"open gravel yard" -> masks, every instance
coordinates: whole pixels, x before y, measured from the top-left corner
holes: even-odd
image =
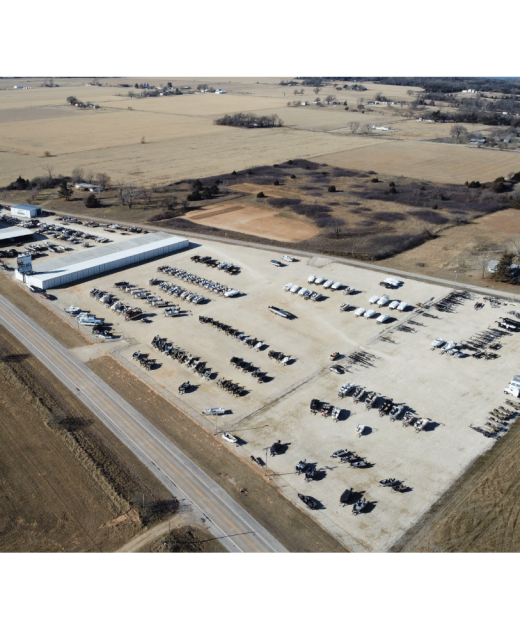
[[[59,312],[72,303],[107,319],[125,339],[101,346],[169,398],[178,398],[177,387],[188,379],[195,387],[177,400],[179,406],[198,419],[211,433],[217,426],[215,418],[206,419],[200,414],[207,407],[224,407],[228,413],[218,420],[218,431],[228,430],[240,438],[238,448],[226,444],[251,464],[250,455],[266,457],[264,449],[278,439],[289,446],[283,455],[268,458],[268,473],[286,496],[300,506],[297,493],[313,495],[324,507],[311,515],[352,550],[379,551],[388,550],[477,457],[490,448],[493,442],[469,427],[483,427],[488,412],[504,403],[503,389],[518,369],[519,334],[506,335],[496,360],[476,360],[469,356],[457,359],[430,350],[431,341],[438,337],[462,343],[495,324],[512,307],[473,309],[477,298],[456,305],[450,314],[430,307],[426,313],[416,303],[442,299],[450,290],[434,285],[408,280],[398,291],[384,291],[378,273],[325,260],[301,260],[277,269],[268,261],[282,257],[272,252],[208,242],[201,246],[193,243],[189,250],[55,291],[58,300],[49,304]],[[151,323],[126,322],[89,296],[92,286],[116,293],[122,301],[131,301],[130,295],[113,288],[115,281],[125,280],[159,294],[158,288],[147,284],[153,276],[204,293],[203,289],[156,271],[165,263],[239,289],[243,295],[229,299],[210,294],[207,304],[195,306],[173,297],[185,313],[182,317],[166,318],[162,309],[145,306]],[[419,416],[431,418],[432,424],[421,434],[366,409],[363,404],[355,405],[351,396],[338,401],[337,390],[347,380],[406,405]],[[217,375],[240,383],[248,392],[241,397],[229,396],[214,381],[204,381],[185,366],[153,349],[150,342],[155,335],[167,338],[207,363]],[[370,308],[369,297],[387,292],[391,299],[407,300],[412,310],[402,313],[385,309],[395,320],[386,325],[338,311],[341,303]],[[320,302],[307,301],[282,289],[289,282],[303,286],[311,272],[356,288],[357,294],[346,296],[311,284],[306,286],[325,295]],[[200,324],[198,315],[210,316],[266,343],[266,348],[257,352],[207,324]],[[371,365],[349,364],[346,375],[329,372],[329,353],[338,350],[343,357],[337,363],[348,365],[348,355],[361,350],[372,355]],[[349,507],[341,509],[338,496],[351,486],[371,502],[365,513],[356,518]],[[189,260],[195,254],[212,257],[239,265],[241,273],[235,277]],[[232,356],[240,356],[268,373],[272,380],[262,385],[229,363]],[[354,469],[329,457],[339,448],[351,449],[374,465],[368,469]],[[313,397],[342,407],[339,422],[310,413],[309,404]],[[304,458],[325,471],[323,479],[307,483],[293,472],[295,464]],[[403,495],[378,487],[378,481],[389,476],[400,480],[412,489]],[[158,366],[146,373],[131,358],[137,349],[157,359]],[[267,357],[271,349],[291,355],[291,363],[284,367]],[[293,313],[293,320],[281,318],[267,311],[271,304]],[[358,422],[367,426],[361,439],[356,437],[355,428]]]

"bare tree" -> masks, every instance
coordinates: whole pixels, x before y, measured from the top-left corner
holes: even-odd
[[[110,177],[105,173],[97,173],[95,177],[95,182],[104,189],[106,189],[110,183]]]
[[[317,95],[318,95],[322,88],[323,87],[318,86],[313,88],[313,92]]]
[[[371,125],[367,124],[363,124],[361,128],[361,133],[368,136],[369,135],[373,132],[372,131]]]
[[[336,95],[331,94],[331,95],[326,96],[325,100],[323,101],[327,104],[332,104],[330,103],[336,102]]]
[[[461,135],[462,136],[465,137],[468,133],[467,129],[462,125],[458,124],[456,124],[451,127],[450,132],[451,137],[454,138],[459,139]]]
[[[75,167],[72,172],[71,177],[73,182],[78,183],[80,183],[84,181],[84,169],[81,167]]]
[[[116,188],[118,193],[118,197],[121,204],[123,207],[126,203],[126,190],[125,183],[122,181],[120,179],[116,185]]]
[[[353,135],[359,130],[360,126],[360,122],[358,121],[351,121],[348,126],[350,130]]]
[[[66,98],[66,101],[70,103],[72,105],[76,104],[78,101],[76,97],[74,96],[70,96]]]
[[[177,205],[178,203],[178,199],[177,197],[173,195],[169,195],[163,202],[162,204],[166,207],[168,211],[173,211]]]
[[[86,182],[90,184],[93,183],[94,179],[94,172],[91,170],[87,170],[85,173],[84,177]]]
[[[46,171],[47,171],[49,180],[52,181],[53,177],[53,172],[54,168],[52,165],[48,164],[43,167]]]

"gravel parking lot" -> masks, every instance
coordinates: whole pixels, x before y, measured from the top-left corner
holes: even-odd
[[[288,445],[285,454],[268,458],[268,472],[284,493],[304,508],[296,493],[310,494],[323,504],[322,509],[309,513],[354,551],[385,551],[446,490],[474,458],[486,451],[494,442],[469,427],[484,425],[488,411],[505,403],[504,388],[518,370],[520,333],[504,336],[497,360],[446,357],[430,349],[431,341],[439,337],[459,343],[492,326],[513,307],[492,308],[480,295],[465,301],[448,314],[430,307],[425,314],[416,303],[442,299],[450,290],[443,287],[409,280],[397,291],[385,291],[380,285],[380,273],[326,261],[308,264],[306,259],[277,268],[269,262],[282,256],[272,252],[209,242],[201,246],[195,243],[186,251],[54,291],[57,300],[48,304],[67,319],[63,309],[72,304],[105,318],[123,338],[104,347],[117,352],[118,358],[134,365],[132,353],[139,350],[157,359],[158,367],[140,374],[156,387],[177,395],[177,387],[187,379],[196,386],[181,399],[198,416],[207,407],[224,407],[228,413],[217,421],[219,431],[228,430],[241,439],[236,452],[250,462],[250,455],[266,457],[264,449],[278,439]],[[165,263],[241,290],[243,295],[230,299],[208,293],[208,303],[196,306],[166,295],[147,283],[154,276],[203,294],[205,290],[157,272],[157,267]],[[365,409],[364,403],[354,404],[352,397],[338,399],[338,387],[349,381],[408,406],[420,416],[432,419],[429,429],[421,433]],[[215,380],[205,381],[184,366],[151,348],[151,339],[158,334],[202,359],[220,376],[243,384],[249,393],[234,398],[218,387]],[[370,309],[369,297],[384,294],[412,305],[408,312],[386,310],[395,320],[384,325],[338,309],[345,302]],[[152,322],[126,321],[88,296],[92,286],[114,293],[120,300],[141,306]],[[181,305],[182,317],[165,318],[164,310],[143,304],[112,286],[123,279]],[[205,324],[199,323],[198,315],[208,315],[266,343],[267,347],[259,353]],[[360,350],[373,355],[370,366],[348,365],[348,372],[340,376],[330,371],[329,353],[339,351],[338,364],[348,364],[348,355]],[[369,500],[369,508],[357,517],[338,503],[342,491],[351,487]],[[241,273],[235,277],[189,260],[194,254],[207,255],[240,266]],[[262,368],[273,380],[259,385],[250,375],[237,370],[228,361],[237,355]],[[329,457],[336,449],[350,449],[374,464],[370,469],[356,469]],[[356,294],[348,296],[306,282],[311,272],[356,288]],[[310,413],[309,404],[313,397],[342,407],[339,422]],[[325,471],[323,479],[307,483],[293,471],[296,463],[304,458]],[[324,299],[318,302],[307,301],[282,289],[289,282],[323,293]],[[377,486],[381,478],[397,478],[412,489],[402,494]],[[284,367],[267,357],[270,349],[291,355],[293,362]],[[285,319],[268,312],[271,304],[293,313],[293,319]],[[354,429],[359,422],[368,427],[359,439]],[[486,302],[482,310],[473,309],[476,301]],[[46,258],[35,262],[40,270]]]

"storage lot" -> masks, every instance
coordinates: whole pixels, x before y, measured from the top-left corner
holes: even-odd
[[[308,265],[306,259],[277,269],[268,261],[281,258],[281,254],[208,242],[203,246],[193,245],[189,250],[56,291],[58,312],[72,303],[112,322],[125,339],[112,345],[128,363],[138,349],[157,359],[161,367],[141,375],[172,393],[187,379],[199,387],[181,399],[200,415],[204,408],[221,406],[233,412],[218,420],[219,431],[227,428],[245,442],[236,452],[249,461],[250,455],[260,456],[276,439],[289,444],[286,454],[268,459],[269,470],[279,474],[271,480],[300,505],[297,492],[313,495],[326,507],[311,514],[354,550],[384,551],[436,500],[475,457],[490,447],[492,442],[468,426],[483,426],[487,412],[505,402],[502,390],[518,371],[520,333],[504,338],[499,358],[490,361],[443,356],[429,348],[433,339],[439,337],[460,342],[489,327],[512,307],[473,309],[474,301],[467,301],[452,314],[429,310],[433,318],[412,312],[389,312],[397,321],[380,327],[373,319],[356,318],[353,313],[339,313],[339,305],[346,301],[369,309],[368,298],[385,293],[378,273],[331,262],[322,266]],[[202,289],[156,271],[165,263],[241,290],[246,295],[231,299],[211,295],[208,304],[195,306],[172,297],[189,314],[166,319],[162,310],[133,301],[149,313],[152,323],[126,322],[88,295],[93,286],[115,293],[125,303],[134,299],[112,286],[123,279],[161,295],[160,290],[147,284],[155,276],[199,293]],[[434,428],[420,434],[364,408],[364,404],[355,405],[351,397],[338,400],[337,389],[348,380],[409,406],[420,416],[432,418]],[[183,365],[158,353],[150,344],[155,334],[166,338],[207,362],[218,375],[244,384],[251,393],[239,398],[229,396],[213,382],[204,381]],[[407,300],[411,305],[448,294],[447,288],[408,280],[400,290],[387,292],[391,299]],[[329,371],[328,355],[334,350],[346,355],[360,348],[374,356],[373,367],[354,366],[342,377]],[[267,343],[270,347],[258,353],[198,320],[199,313],[228,324]],[[339,507],[339,495],[352,486],[372,503],[370,510],[354,518],[351,507]],[[310,272],[356,287],[359,293],[349,297],[306,283]],[[230,366],[229,359],[237,355],[257,365],[275,379],[260,385],[248,375]],[[339,405],[344,409],[338,423],[309,413],[309,404],[312,397]],[[354,469],[329,458],[339,448],[354,450],[375,465],[369,469]],[[295,463],[304,458],[327,470],[325,479],[307,484],[302,476],[293,475]],[[191,255],[208,255],[242,267],[238,277],[190,261]],[[326,299],[312,303],[282,290],[289,281],[324,293]],[[395,477],[413,489],[400,495],[377,485],[380,479]],[[296,362],[284,368],[267,357],[270,348],[291,355]],[[268,304],[293,312],[295,319],[285,320],[268,312]],[[414,333],[396,331],[397,323],[412,318]],[[361,438],[355,436],[355,426],[361,422],[369,427]],[[391,343],[379,340],[381,332],[390,333]]]

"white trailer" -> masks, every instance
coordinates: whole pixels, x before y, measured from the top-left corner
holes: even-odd
[[[401,312],[406,311],[406,310],[409,305],[407,302],[403,301],[397,306],[397,310]]]
[[[334,281],[332,280],[328,280],[324,282],[323,286],[326,290],[327,289],[331,288],[334,283]]]
[[[369,303],[372,304],[378,303],[379,297],[378,295],[374,295],[369,299]]]
[[[291,293],[293,294],[297,293],[300,289],[300,286],[296,285],[293,285],[290,290]]]
[[[515,397],[520,397],[520,375],[515,375],[512,379],[508,387],[505,388],[504,391],[505,394],[513,395]]]
[[[359,308],[354,311],[354,315],[359,317],[360,316],[364,315],[366,313],[366,309],[362,307]]]

